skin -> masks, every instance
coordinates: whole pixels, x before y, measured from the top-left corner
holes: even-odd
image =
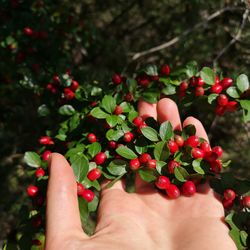
[[[154,189],[151,185],[144,182],[137,176],[136,181],[136,193],[129,194],[124,191],[122,181],[117,182],[111,189],[102,189],[98,215],[98,221],[95,234],[89,237],[82,231],[78,207],[76,183],[72,169],[64,157],[58,153],[53,153],[50,162],[50,174],[47,194],[46,229],[46,250],[70,249],[93,250],[106,249],[113,250],[169,249],[204,250],[208,249],[233,250],[237,248],[228,234],[229,230],[223,222],[224,210],[222,204],[215,196],[208,184],[198,187],[198,192],[191,198],[181,196],[175,200],[171,200]],[[153,105],[140,101],[138,108],[140,115],[144,117],[153,116],[161,122],[169,120],[175,129],[181,129],[181,121],[176,104],[170,99],[165,98]],[[193,117],[188,117],[183,123],[184,127],[190,124],[195,125],[198,136],[208,140],[207,135],[201,123]]]

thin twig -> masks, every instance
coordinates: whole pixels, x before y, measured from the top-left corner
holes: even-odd
[[[212,20],[216,18],[222,14],[228,11],[239,10],[239,9],[242,10],[242,8],[240,7],[226,7],[217,11],[209,16],[204,20],[198,23],[191,28],[190,28],[185,31],[180,35],[173,38],[167,42],[162,44],[155,47],[150,48],[150,49],[135,53],[132,53],[132,61],[136,60],[141,57],[158,51],[165,49],[173,45],[181,40],[181,39],[189,34],[195,30],[196,30],[203,26]]]
[[[239,40],[242,34],[242,32],[246,24],[247,19],[249,14],[249,9],[245,9],[245,10],[242,16],[242,20],[240,25],[236,34],[225,47],[221,50],[213,61],[213,65],[216,65],[217,62],[220,57],[234,44]]]

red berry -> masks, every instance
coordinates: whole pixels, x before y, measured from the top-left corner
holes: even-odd
[[[50,137],[48,136],[42,136],[41,138],[40,136],[39,143],[42,145],[53,145],[54,143]]]
[[[150,155],[147,153],[143,153],[139,158],[140,163],[142,164],[146,164],[148,161],[152,159]]]
[[[190,85],[193,87],[195,87],[197,83],[196,78],[195,76],[192,76],[189,81]]]
[[[169,75],[171,70],[170,69],[169,65],[165,64],[163,66],[162,64],[160,71],[161,75],[165,75],[168,76]]]
[[[79,83],[77,81],[73,80],[72,81],[70,87],[70,89],[74,92],[78,89],[79,85]]]
[[[203,96],[205,92],[204,88],[200,86],[198,87],[196,87],[195,90],[195,96],[200,97],[198,96]]]
[[[216,74],[215,79],[215,84],[219,84],[220,83],[220,79]]]
[[[156,167],[156,162],[158,162],[154,159],[152,159],[148,161],[146,165],[147,165],[148,168],[155,169]]]
[[[59,74],[54,74],[53,79],[54,84],[59,85],[60,85],[60,79],[58,75]]]
[[[87,202],[91,202],[94,198],[95,195],[94,192],[89,189],[84,189],[83,192],[82,196]]]
[[[78,196],[82,196],[83,194],[84,189],[85,189],[82,183],[77,182],[77,194]]]
[[[220,94],[217,99],[217,102],[219,106],[226,106],[228,102],[228,97],[224,94]]]
[[[157,81],[155,82],[159,81],[160,77],[156,75],[155,76],[151,76],[151,81]]]
[[[179,197],[180,196],[180,192],[179,188],[175,185],[174,184],[170,184],[168,188],[166,190],[167,194],[170,199],[175,199]]]
[[[44,161],[48,161],[50,157],[52,152],[48,150],[44,151],[44,153],[42,154],[42,158]]]
[[[168,145],[169,150],[171,154],[175,154],[179,149],[179,148],[176,142],[172,140],[170,140],[167,145]]]
[[[182,186],[182,191],[183,195],[187,196],[191,196],[195,194],[196,192],[196,187],[193,181],[186,181]]]
[[[117,147],[117,143],[114,141],[109,141],[108,143],[108,147],[112,149],[116,149]]]
[[[65,88],[64,91],[64,96],[66,100],[70,100],[74,99],[74,95],[75,96],[73,91],[71,89],[67,88]]]
[[[168,166],[169,173],[173,174],[174,172],[175,167],[179,167],[180,165],[180,163],[174,160],[170,160],[172,161],[169,161],[167,166]]]
[[[94,160],[97,165],[101,165],[106,161],[107,157],[105,153],[104,152],[100,152],[98,153],[97,153]]]
[[[223,89],[226,89],[230,87],[231,85],[232,87],[233,81],[231,78],[226,78],[228,77],[225,78],[220,81],[220,85],[221,85]]]
[[[222,203],[224,208],[228,210],[229,210],[233,207],[234,203],[234,200],[229,200],[223,199]]]
[[[127,142],[128,143],[132,141],[134,137],[134,134],[131,132],[127,132],[125,133],[123,138],[124,142]]]
[[[133,119],[133,124],[138,127],[143,124],[143,120],[142,117],[139,116]]]
[[[136,77],[137,83],[143,87],[146,87],[150,84],[151,80],[148,75],[144,74],[142,75],[140,75]]]
[[[96,135],[92,133],[90,133],[87,135],[87,139],[89,143],[93,143],[97,141]]]
[[[101,173],[102,174],[100,169],[96,168],[95,168],[91,170],[90,170],[87,176],[89,180],[93,181],[101,177]]]
[[[112,77],[112,82],[117,85],[121,84],[122,82],[122,76],[119,74],[114,74]]]
[[[223,152],[223,149],[219,146],[214,147],[212,148],[212,152],[214,152],[218,157],[218,158],[222,156]]]
[[[121,106],[117,105],[115,108],[114,113],[115,115],[119,115],[123,113],[123,110]]]
[[[186,91],[181,91],[179,92],[178,93],[178,97],[181,99],[185,97],[186,93]]]
[[[219,84],[215,84],[209,89],[211,93],[221,94],[219,93],[221,93],[223,89],[221,85]]]
[[[188,88],[188,83],[185,81],[181,83],[179,87],[179,90],[182,92],[186,91]]]
[[[45,173],[44,169],[40,168],[38,168],[35,173],[37,178],[43,177],[45,174]]]
[[[33,31],[30,27],[26,27],[23,29],[23,33],[27,36],[32,36],[33,35]]]
[[[156,181],[155,184],[157,187],[157,188],[165,190],[163,189],[165,189],[169,188],[170,184],[170,181],[168,177],[163,176],[159,176]]]
[[[191,152],[192,157],[195,159],[204,158],[204,151],[202,149],[198,148],[193,148]]]
[[[203,86],[205,82],[204,81],[201,77],[198,77],[196,80],[196,86]]]
[[[206,154],[206,153],[211,151],[211,147],[209,143],[205,141],[206,142],[202,142],[200,145],[201,150],[202,149],[205,154]]]
[[[184,145],[184,141],[183,137],[179,135],[175,135],[174,139],[176,143],[178,146],[179,147],[185,146]]]
[[[215,152],[209,151],[205,153],[205,157],[204,158],[206,161],[211,162],[215,161],[218,157],[218,156]]]
[[[94,101],[92,102],[91,102],[90,106],[93,107],[95,107],[97,104],[98,103]]]
[[[220,172],[222,168],[222,164],[220,160],[216,159],[218,160],[216,160],[212,162],[210,162],[210,165],[212,172],[217,173],[219,173]]]
[[[226,110],[229,111],[233,112],[237,110],[238,106],[238,103],[235,101],[229,101],[226,106]]]
[[[138,158],[137,158],[130,160],[129,165],[131,170],[137,170],[140,166],[140,162]]]
[[[216,115],[221,116],[225,113],[226,109],[224,106],[218,106],[220,105],[216,106],[215,111]]]
[[[227,189],[225,190],[223,195],[225,200],[234,200],[236,197],[235,191],[231,189]]]
[[[242,203],[243,207],[249,208],[250,210],[250,196],[246,196],[242,198]]]
[[[128,103],[129,102],[133,101],[134,98],[132,93],[128,93],[125,95],[125,99]]]
[[[195,135],[194,135],[190,136],[190,137],[186,139],[185,144],[185,146],[196,147],[199,145],[199,138]]]
[[[38,188],[36,186],[32,185],[28,186],[27,190],[26,190],[29,197],[35,197],[38,193]]]

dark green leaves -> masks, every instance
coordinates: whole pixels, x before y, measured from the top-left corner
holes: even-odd
[[[243,74],[242,74],[238,76],[236,82],[236,84],[238,88],[241,92],[242,93],[248,89],[249,87],[249,81],[247,75]]]
[[[49,115],[50,111],[46,104],[42,104],[42,105],[38,107],[37,111],[39,116],[44,117],[48,115]]]
[[[114,112],[116,106],[116,102],[114,98],[111,96],[107,95],[106,94],[102,100],[101,105],[101,106],[104,110],[111,114]]]
[[[89,168],[89,164],[88,160],[84,154],[79,153],[74,155],[70,158],[71,165],[75,175],[76,179],[78,182],[82,182],[86,176],[88,172]]]
[[[121,156],[127,159],[133,159],[137,158],[137,156],[132,150],[125,146],[119,146],[116,150],[117,153]]]
[[[250,121],[250,100],[239,100],[240,106],[242,107],[243,111],[243,118],[244,122],[246,122]]]
[[[186,169],[182,167],[175,167],[174,170],[174,174],[177,180],[179,180],[181,182],[185,182],[187,179],[189,175]]]
[[[121,130],[119,130],[109,129],[106,134],[106,138],[110,141],[112,140],[117,141],[124,135],[124,132]]]
[[[155,171],[152,169],[140,169],[138,172],[142,180],[147,181],[145,182],[150,182],[155,181],[157,177],[155,175]]]
[[[211,104],[215,99],[216,101],[216,99],[218,96],[219,95],[214,93],[209,95],[208,96],[208,103]]]
[[[94,117],[100,119],[104,119],[108,117],[109,115],[103,111],[98,107],[96,107],[89,113]]]
[[[144,71],[147,75],[152,76],[157,76],[158,75],[157,66],[155,65],[150,65],[146,67]]]
[[[193,161],[192,164],[193,168],[195,172],[203,175],[204,173],[205,175],[205,172],[203,168],[201,167],[201,163],[202,159],[197,159]]]
[[[24,159],[25,163],[31,167],[35,167],[36,168],[40,167],[41,163],[41,161],[40,157],[37,153],[33,152],[26,152],[24,156]]]
[[[154,142],[159,141],[158,136],[158,135],[157,131],[152,128],[147,126],[148,127],[143,127],[141,130],[143,135],[149,140]]]
[[[193,61],[189,62],[186,66],[186,74],[190,79],[193,75],[194,77],[198,72],[198,66],[196,61]]]
[[[69,105],[64,105],[60,107],[58,111],[60,113],[58,114],[65,115],[69,116],[75,113],[75,110],[73,106]]]
[[[166,142],[162,141],[160,142],[159,142],[155,145],[154,152],[154,156],[156,160],[161,161],[166,161],[168,159],[169,155],[169,150],[167,146]]]
[[[118,122],[118,116],[114,115],[109,115],[106,119],[106,120],[110,127],[114,127]]]
[[[118,176],[125,174],[127,172],[126,170],[127,162],[123,160],[117,159],[112,161],[111,161],[107,168],[109,172],[113,175]]]
[[[203,79],[205,83],[209,85],[213,85],[215,81],[215,76],[214,72],[211,68],[207,67],[203,67],[200,73],[201,78]]]
[[[172,126],[170,122],[167,121],[161,124],[159,133],[162,140],[166,140],[164,141],[171,139],[174,135]]]
[[[233,98],[239,98],[240,96],[236,88],[237,87],[229,87],[226,91],[229,96]]]
[[[101,152],[101,144],[97,142],[93,142],[95,143],[90,144],[88,148],[88,153],[91,157],[92,159],[97,153]]]

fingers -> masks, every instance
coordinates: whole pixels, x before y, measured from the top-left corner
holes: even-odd
[[[48,244],[56,238],[62,238],[67,235],[74,232],[82,232],[79,210],[78,206],[77,193],[77,187],[75,177],[72,169],[66,160],[63,156],[57,153],[53,153],[50,163],[50,171],[47,194],[46,221],[46,244]]]
[[[144,119],[145,119],[149,117],[154,117],[152,118],[157,119],[156,104],[151,104],[145,101],[139,101],[138,105],[138,109],[139,115],[140,116]]]
[[[197,119],[193,117],[188,117],[184,120],[183,125],[183,127],[185,127],[189,125],[194,125],[196,129],[196,134],[197,136],[202,138],[206,140],[208,143],[209,141],[209,140],[206,132],[201,122]]]
[[[162,98],[157,104],[156,111],[157,109],[157,117],[159,122],[161,123],[166,121],[170,121],[171,125],[172,125],[174,130],[181,130],[181,122],[179,113],[178,108],[175,102],[172,100],[168,98]]]

